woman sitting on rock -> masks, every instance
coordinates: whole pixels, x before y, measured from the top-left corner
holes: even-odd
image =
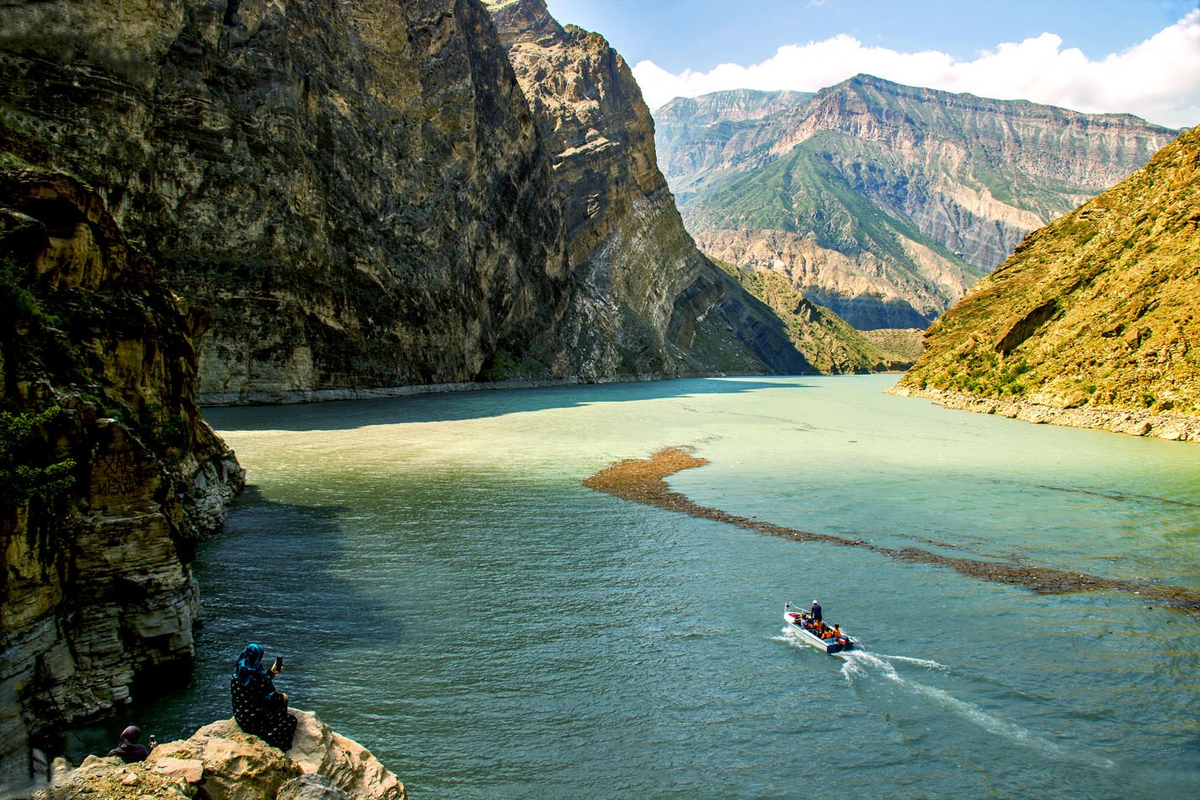
[[[282,670],[282,660],[278,658],[269,670],[262,666],[264,651],[261,645],[251,643],[244,649],[235,667],[231,680],[232,701],[235,720],[244,732],[257,736],[269,744],[283,751],[290,749],[297,724],[297,718],[288,712],[288,696],[275,690],[273,676]]]
[[[139,743],[140,729],[132,725],[125,728],[120,736],[118,745],[109,751],[107,755],[120,757],[124,763],[128,764],[146,760],[150,753],[150,748]]]

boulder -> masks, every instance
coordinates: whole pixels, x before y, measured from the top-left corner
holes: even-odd
[[[143,763],[125,765],[118,758],[89,756],[79,767],[58,776],[51,787],[34,794],[35,800],[65,800],[89,794],[118,800],[148,796],[207,800],[406,800],[405,786],[361,745],[333,731],[313,713],[292,709],[299,721],[292,749],[285,753],[242,731],[232,718],[205,725],[188,739],[160,744]]]

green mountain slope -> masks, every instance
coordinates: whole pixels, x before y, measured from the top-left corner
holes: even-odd
[[[927,351],[903,380],[899,391],[969,400],[973,397],[1010,400],[1054,414],[1068,409],[1075,413],[1048,420],[1182,438],[1200,438],[1200,137],[1200,129],[1192,129],[1157,154],[1148,165],[1117,186],[1028,237],[1012,257],[932,326],[926,336]],[[979,408],[997,410],[995,402]]]
[[[810,301],[783,274],[770,270],[745,270],[723,263],[722,268],[748,291],[763,302],[785,323],[792,342],[814,368],[825,374],[844,374],[900,370],[910,367],[920,351],[920,332],[914,329],[880,331],[881,336],[873,337],[855,329],[833,312]]]
[[[799,289],[862,329],[927,325],[1008,254],[1026,234],[1127,176],[1177,133],[1126,115],[1088,115],[1021,101],[1000,101],[904,86],[859,75],[807,99],[799,98],[758,119],[725,119],[711,109],[692,123],[673,103],[658,112],[668,119],[659,146],[664,171],[680,203],[685,223],[704,251],[742,267],[784,269]]]

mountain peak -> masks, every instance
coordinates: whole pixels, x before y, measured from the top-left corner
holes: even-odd
[[[545,0],[481,0],[490,14],[500,36],[502,44],[506,47],[522,42],[549,44],[564,37],[564,29],[549,12]]]

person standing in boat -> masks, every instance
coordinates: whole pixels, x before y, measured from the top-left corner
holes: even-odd
[[[822,622],[822,610],[820,605],[816,599],[813,600],[811,608],[811,613],[813,621],[818,622]]]
[[[285,752],[291,748],[298,718],[288,712],[288,696],[274,688],[273,676],[282,671],[282,658],[277,658],[269,670],[262,665],[264,651],[261,645],[252,643],[245,648],[236,664],[231,680],[232,701],[235,720],[244,732],[257,736],[267,743]]]

